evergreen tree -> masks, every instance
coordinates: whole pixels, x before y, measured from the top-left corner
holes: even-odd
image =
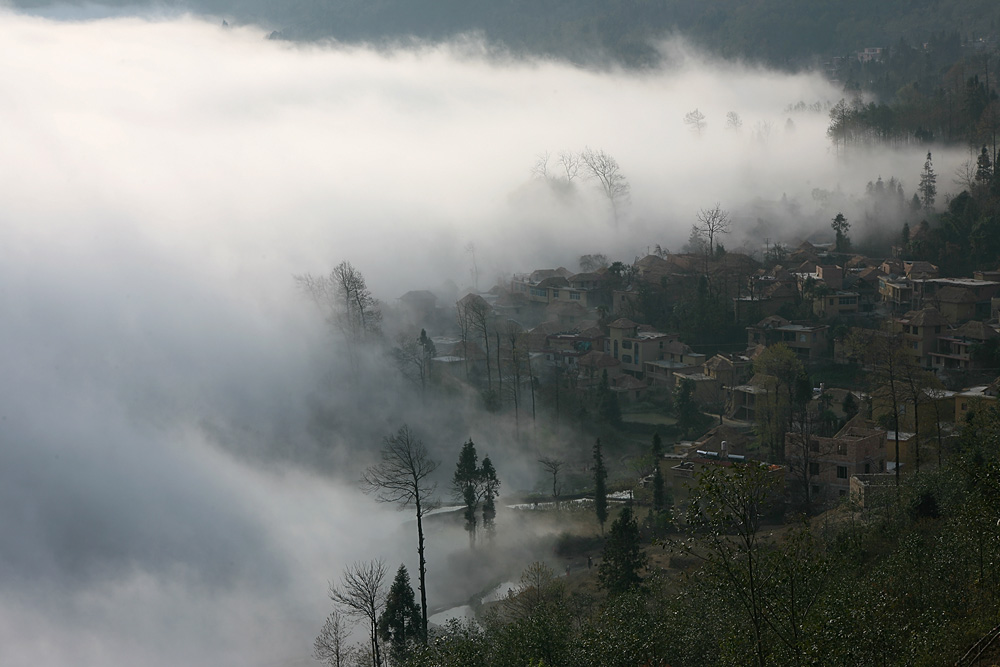
[[[685,433],[698,426],[703,419],[694,398],[695,382],[689,378],[681,378],[675,386],[673,398],[674,402],[674,410],[678,428]]]
[[[918,187],[921,197],[921,201],[923,209],[928,212],[933,211],[936,195],[936,175],[933,169],[932,162],[932,154],[928,152]]]
[[[462,447],[452,482],[452,489],[454,497],[464,503],[465,508],[463,514],[465,521],[465,527],[469,534],[470,544],[474,544],[477,525],[477,518],[476,513],[479,501],[479,486],[480,472],[478,466],[478,458],[473,441],[469,439]]]
[[[425,329],[421,329],[418,343],[422,351],[422,365],[421,382],[426,385],[426,380],[430,378],[431,371],[433,367],[432,361],[437,355],[436,348],[433,342],[427,334]]]
[[[610,389],[607,371],[606,369],[602,371],[601,379],[598,389],[598,408],[601,418],[608,423],[617,426],[621,424],[621,409],[619,404],[617,395]]]
[[[831,226],[834,231],[836,236],[835,243],[835,251],[841,253],[850,251],[851,244],[848,235],[850,228],[850,224],[846,219],[842,213],[839,212],[832,221]]]
[[[595,489],[595,495],[594,502],[596,515],[601,527],[602,535],[604,530],[604,525],[607,519],[608,512],[606,483],[607,473],[604,463],[600,439],[597,440],[593,450],[594,465],[593,465]]]
[[[975,176],[975,181],[981,185],[989,185],[993,177],[993,166],[989,150],[984,145],[977,160],[977,168]]]
[[[647,564],[647,556],[641,549],[639,528],[630,505],[627,505],[613,522],[602,555],[602,561],[598,570],[598,578],[601,585],[611,595],[618,595],[641,585],[642,578],[639,572]]]
[[[406,566],[400,565],[386,599],[385,608],[378,621],[378,637],[389,645],[389,654],[392,664],[403,665],[411,646],[419,639],[421,630],[420,613],[416,604],[414,594]]]
[[[498,496],[500,484],[496,474],[496,471],[489,457],[487,456],[483,459],[479,473],[479,477],[482,490],[483,506],[482,515],[483,521],[483,525],[489,535],[492,535],[495,528],[495,521],[496,511],[494,499]]]

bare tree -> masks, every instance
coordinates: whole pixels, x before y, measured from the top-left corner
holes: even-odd
[[[567,183],[572,183],[574,179],[578,176],[581,163],[581,155],[568,151],[560,151],[557,162],[563,172],[563,177]]]
[[[722,209],[720,204],[718,203],[710,209],[701,209],[697,216],[698,224],[695,229],[704,237],[707,237],[708,247],[708,252],[711,256],[715,251],[715,240],[717,235],[730,233],[731,229],[731,220],[728,212]]]
[[[566,462],[549,457],[544,457],[538,460],[546,472],[552,476],[552,494],[558,508],[559,499],[561,492],[561,488],[558,481],[558,477],[559,473],[564,466]]]
[[[301,274],[294,277],[297,284],[325,313],[329,322],[341,331],[350,345],[361,343],[370,338],[377,337],[381,334],[382,313],[380,305],[367,287],[363,274],[347,261],[339,263],[328,275]]]
[[[532,177],[545,180],[549,179],[549,165],[550,155],[548,151],[546,151],[536,156],[535,161],[531,168]]]
[[[901,336],[874,330],[855,330],[848,340],[848,346],[863,362],[868,372],[868,380],[871,385],[870,395],[874,405],[878,404],[883,407],[885,424],[895,432],[894,440],[895,458],[895,481],[898,492],[900,477],[900,421],[903,413],[908,386],[906,381],[907,367],[914,363],[904,348]]]
[[[762,144],[767,144],[773,131],[774,123],[768,120],[758,121],[754,127],[754,137]]]
[[[422,398],[426,396],[426,386],[431,374],[433,357],[436,355],[435,346],[422,328],[419,338],[407,332],[400,333],[397,338],[397,345],[393,348],[391,353],[401,374],[420,389]]]
[[[795,486],[801,486],[801,498],[805,515],[811,517],[817,499],[813,493],[814,479],[821,476],[823,468],[829,466],[830,457],[837,450],[834,441],[828,438],[818,439],[813,432],[813,426],[817,416],[807,410],[803,412],[795,422],[795,429],[786,435],[785,444],[786,462],[789,468],[789,475],[796,482],[790,485],[794,496]]]
[[[617,162],[611,155],[602,150],[594,150],[587,148],[578,156],[587,176],[598,181],[600,188],[611,204],[616,225],[619,219],[619,209],[628,201],[630,194],[630,187]]]
[[[433,506],[431,498],[437,485],[429,481],[429,477],[438,468],[439,462],[433,460],[420,440],[404,425],[395,434],[385,437],[380,455],[382,461],[369,467],[362,477],[362,488],[366,493],[373,494],[378,501],[397,504],[401,510],[412,505],[415,509],[418,538],[419,578],[421,609],[422,641],[426,641],[427,635],[426,565],[424,537],[422,518]]]
[[[686,114],[685,113],[684,122],[689,128],[693,132],[700,137],[704,131],[707,125],[705,118],[705,115],[696,108],[696,109]]]
[[[377,632],[378,619],[384,606],[385,597],[384,582],[387,571],[383,560],[377,559],[366,562],[357,562],[349,566],[343,574],[341,586],[330,584],[329,595],[332,601],[343,608],[347,615],[367,620],[369,624],[369,634],[373,667],[381,667],[382,662]]]
[[[501,376],[506,373],[508,380],[508,393],[512,400],[515,411],[515,428],[519,431],[519,423],[520,393],[526,372],[530,378],[530,372],[525,367],[525,363],[528,357],[528,351],[523,344],[524,334],[523,328],[516,320],[509,319],[501,326],[503,335],[509,345],[510,354],[507,360],[506,368],[499,369]]]
[[[457,302],[456,306],[460,328],[483,339],[486,358],[488,390],[492,390],[492,375],[490,353],[490,339],[492,319],[490,306],[483,298],[475,294],[468,294]]]
[[[330,667],[347,667],[351,658],[352,651],[348,643],[351,625],[345,615],[334,609],[327,618],[322,629],[314,641],[314,658],[326,664]]]
[[[579,259],[580,271],[587,273],[595,272],[599,269],[608,267],[609,263],[607,255],[600,253],[588,254],[582,255]]]
[[[739,133],[743,125],[743,120],[737,112],[733,111],[729,111],[726,116],[727,120],[727,128],[736,132]]]
[[[479,272],[476,254],[476,251],[474,243],[470,241],[465,247],[465,251],[470,254],[472,264],[471,271],[474,281],[474,289],[479,290]]]

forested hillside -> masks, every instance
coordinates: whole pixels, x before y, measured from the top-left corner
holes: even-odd
[[[290,39],[389,40],[413,37],[433,40],[474,31],[517,52],[558,56],[588,63],[608,56],[631,65],[654,63],[658,55],[650,42],[678,32],[718,55],[745,57],[772,65],[798,67],[870,47],[895,45],[901,38],[918,45],[944,34],[956,33],[963,43],[995,35],[1000,24],[1000,4],[989,0],[959,0],[955,2],[896,0],[874,3],[857,0],[822,2],[815,0],[706,0],[700,3],[689,0],[535,1],[523,0],[499,2],[444,0],[300,0],[288,2],[272,0],[192,0],[165,3],[221,15],[238,22],[259,21]],[[42,0],[20,0],[14,5],[39,8],[52,3]],[[106,0],[106,5],[135,5],[129,0]]]

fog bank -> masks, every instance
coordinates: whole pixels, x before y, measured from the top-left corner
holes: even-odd
[[[506,273],[574,263],[586,251],[629,260],[655,243],[679,247],[699,209],[721,201],[747,228],[783,197],[801,204],[775,223],[792,225],[825,214],[810,196],[814,187],[859,194],[868,180],[896,175],[912,193],[926,148],[838,159],[829,151],[826,112],[786,113],[787,104],[836,102],[840,94],[815,75],[792,76],[703,59],[678,40],[664,44],[669,64],[660,72],[586,71],[563,64],[501,57],[473,41],[386,51],[266,41],[261,29],[227,29],[196,17],[63,21],[3,13],[0,39],[0,159],[0,523],[0,663],[7,665],[307,665],[312,640],[327,613],[326,582],[355,560],[378,556],[413,562],[406,516],[375,505],[355,489],[359,467],[400,420],[392,401],[335,417],[359,430],[316,429],[313,405],[348,387],[336,364],[336,345],[291,281],[294,273],[327,271],[346,258],[363,272],[376,296],[390,302],[408,290],[471,282],[469,244],[475,246],[482,287]],[[606,202],[589,182],[556,189],[530,176],[537,154],[603,148],[616,158],[633,188],[617,227]],[[942,190],[959,154],[935,153]],[[682,121],[696,107],[708,123],[700,136]],[[740,113],[742,129],[726,129],[728,111]]]

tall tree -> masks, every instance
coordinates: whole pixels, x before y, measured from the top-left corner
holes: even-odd
[[[983,146],[977,160],[975,179],[976,183],[982,186],[989,186],[993,177],[993,166],[989,151],[986,146]]]
[[[324,312],[329,323],[342,333],[347,344],[354,372],[357,372],[358,354],[360,348],[366,341],[377,338],[381,335],[382,314],[380,305],[368,289],[363,274],[347,261],[343,261],[328,275],[301,274],[294,277],[297,284]]]
[[[766,601],[767,576],[762,563],[761,523],[768,504],[778,496],[784,474],[772,472],[765,464],[736,464],[730,468],[709,466],[699,474],[687,513],[688,524],[702,531],[707,541],[708,550],[690,550],[691,554],[707,561],[715,572],[723,572],[730,590],[746,613],[753,629],[756,662],[761,667],[767,664],[768,647],[765,638],[768,625],[768,611]]]
[[[728,211],[722,209],[720,203],[716,203],[713,207],[706,209],[701,209],[697,215],[697,224],[695,228],[702,237],[707,240],[708,248],[708,255],[714,255],[716,248],[716,239],[719,235],[731,233],[731,219]]]
[[[727,121],[727,129],[729,129],[739,133],[743,125],[743,120],[737,112],[733,111],[729,111],[726,115]]]
[[[426,641],[427,633],[426,567],[425,544],[422,518],[433,506],[432,495],[437,485],[429,480],[439,463],[431,458],[422,442],[404,425],[395,434],[384,437],[380,457],[380,462],[368,468],[362,477],[363,490],[374,495],[378,501],[397,504],[400,509],[412,506],[415,510],[418,537],[419,581],[421,604],[421,640]]]
[[[602,561],[598,569],[598,579],[602,587],[612,596],[624,593],[641,585],[643,579],[640,572],[647,562],[647,556],[641,547],[639,527],[630,505],[626,505],[612,523],[602,554]]]
[[[389,645],[389,657],[393,665],[402,666],[405,662],[412,645],[420,639],[422,631],[421,616],[416,604],[408,572],[405,565],[400,565],[386,598],[384,609],[378,620],[378,633],[380,638]]]
[[[841,253],[845,253],[850,251],[851,245],[848,233],[850,229],[850,224],[842,213],[838,212],[831,222],[831,227],[835,233],[835,251]]]
[[[468,294],[456,303],[458,321],[462,330],[468,332],[468,336],[482,339],[484,346],[487,374],[487,390],[492,391],[491,351],[492,313],[489,304],[480,296],[476,294]]]
[[[933,211],[937,191],[936,186],[936,175],[933,168],[931,152],[928,152],[920,178],[918,189],[921,197],[922,208],[928,213]]]
[[[331,667],[347,667],[352,657],[353,652],[349,645],[349,639],[351,626],[345,614],[335,608],[328,616],[321,631],[314,641],[314,650],[313,655],[315,659]]]
[[[631,187],[614,157],[602,150],[594,150],[586,148],[580,154],[580,160],[584,171],[587,177],[597,181],[602,192],[611,205],[615,223],[618,224],[621,207],[629,201]]]
[[[391,351],[392,356],[402,376],[419,388],[422,399],[426,396],[427,383],[430,378],[432,367],[432,361],[436,353],[432,340],[427,336],[426,331],[422,329],[419,337],[414,337],[411,333],[403,332],[397,338],[397,344]]]
[[[382,560],[374,560],[366,562],[356,562],[345,569],[340,586],[330,584],[329,595],[334,603],[340,605],[349,616],[365,619],[368,623],[371,654],[373,667],[381,667],[382,662],[378,632],[378,620],[383,610],[385,601],[384,582],[387,568]]]
[[[654,469],[652,486],[653,488],[653,507],[654,511],[659,512],[666,508],[664,481],[660,466],[663,455],[662,446],[662,442],[659,433],[654,433],[652,444],[652,456]]]
[[[608,516],[608,507],[606,483],[607,472],[604,461],[600,439],[598,437],[593,449],[593,468],[595,495],[594,502],[596,515],[601,527],[602,535],[604,531],[604,526]]]
[[[809,383],[802,363],[793,350],[786,345],[780,343],[769,347],[754,360],[754,374],[761,377],[760,384],[768,393],[757,398],[758,434],[770,444],[772,460],[779,461],[784,460],[784,446],[785,434],[791,430],[796,408],[803,406],[809,397],[803,395],[802,388]]]
[[[552,476],[552,495],[558,509],[561,489],[558,478],[560,470],[565,466],[563,461],[548,457],[544,457],[538,461],[542,464],[544,471]]]
[[[598,412],[603,420],[612,425],[617,426],[621,424],[621,408],[619,403],[617,394],[610,388],[607,370],[603,369],[598,388],[597,400],[598,404]]]
[[[906,380],[908,366],[913,364],[912,358],[903,347],[903,342],[900,336],[881,331],[867,330],[856,330],[848,341],[849,346],[867,368],[872,369],[868,376],[872,401],[883,406],[885,418],[884,424],[894,431],[895,469],[895,481],[898,492],[900,481],[900,426],[901,416],[908,388]]]
[[[694,394],[696,387],[692,379],[684,377],[679,377],[672,395],[674,413],[677,419],[677,426],[682,433],[686,434],[703,422],[702,415],[694,398]]]
[[[465,528],[469,535],[470,546],[475,544],[477,524],[477,511],[479,502],[480,486],[480,470],[478,466],[478,456],[472,439],[463,444],[452,480],[452,488],[453,496],[464,504],[463,516],[465,520]]]
[[[482,492],[483,507],[482,512],[483,526],[488,536],[492,536],[495,530],[495,520],[496,514],[495,499],[499,494],[500,482],[489,456],[485,456],[480,467],[479,475]]]
[[[696,136],[701,137],[707,126],[705,115],[697,108],[685,114],[684,122],[688,127]]]

